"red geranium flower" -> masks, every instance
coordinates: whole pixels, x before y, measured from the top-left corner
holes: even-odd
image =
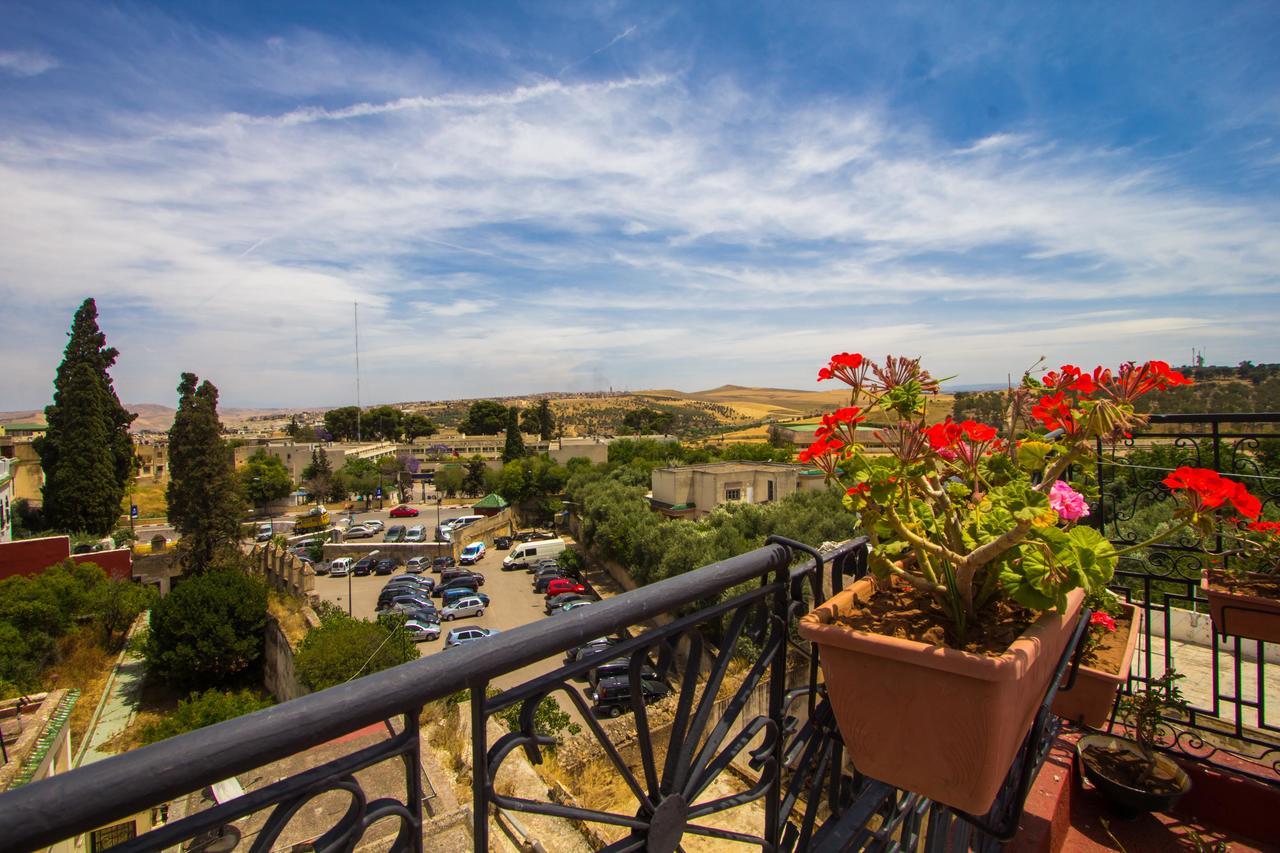
[[[1117,625],[1113,617],[1103,611],[1094,611],[1090,618],[1090,626],[1101,626],[1111,633],[1117,630]]]
[[[797,454],[798,461],[813,464],[829,475],[834,473],[836,465],[836,453],[844,446],[844,442],[836,436],[819,439]]]
[[[1069,435],[1077,433],[1078,427],[1071,406],[1065,399],[1065,392],[1060,391],[1055,394],[1044,396],[1032,409],[1031,415],[1041,422],[1050,431],[1061,428]]]
[[[855,389],[859,389],[866,374],[867,369],[871,366],[870,362],[865,360],[861,354],[855,353],[839,353],[832,356],[828,365],[818,371],[818,382],[833,378],[841,380]]]
[[[1261,501],[1247,491],[1243,484],[1226,478],[1211,469],[1195,468],[1183,465],[1168,475],[1162,482],[1173,491],[1182,490],[1191,504],[1193,510],[1198,513],[1214,510],[1229,502],[1242,517],[1257,520],[1261,511]]]

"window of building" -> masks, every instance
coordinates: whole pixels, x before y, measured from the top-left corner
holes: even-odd
[[[771,502],[775,500],[775,482],[770,479],[767,483],[767,500]]]
[[[133,839],[137,836],[135,821],[130,820],[125,822],[93,831],[90,835],[89,853],[98,853]]]
[[[741,488],[726,488],[725,493],[725,501],[741,501]]]

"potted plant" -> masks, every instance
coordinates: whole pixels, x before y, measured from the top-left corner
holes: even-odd
[[[1221,564],[1209,567],[1201,577],[1201,587],[1209,603],[1211,618],[1217,632],[1224,636],[1231,635],[1280,644],[1280,522],[1253,520],[1240,525],[1235,533],[1238,546],[1225,555]]]
[[[1101,592],[1110,580],[1120,552],[1096,530],[1077,524],[1087,514],[1086,483],[1067,479],[1070,464],[1090,451],[1094,441],[1121,438],[1144,421],[1132,405],[1139,396],[1189,382],[1161,361],[1085,373],[1068,365],[1039,379],[1028,373],[1009,395],[1002,430],[972,421],[929,422],[928,401],[940,385],[916,360],[890,356],[880,365],[857,354],[841,353],[819,372],[819,380],[838,379],[851,387],[850,405],[824,416],[813,443],[798,458],[821,468],[844,488],[846,507],[856,513],[869,540],[871,573],[800,620],[800,633],[817,645],[832,706],[851,758],[862,773],[971,813],[987,812],[1026,734],[1074,626],[1085,594]],[[1128,551],[1146,546],[1191,524],[1204,529],[1216,512],[1204,500],[1183,500],[1174,523]],[[857,426],[872,416],[883,422],[875,431]],[[1172,487],[1175,494],[1195,492],[1189,485]]]
[[[1160,678],[1152,680],[1145,688],[1121,698],[1120,715],[1133,738],[1096,734],[1083,737],[1077,743],[1076,751],[1087,778],[1126,815],[1133,815],[1153,811],[1166,812],[1172,809],[1177,800],[1191,788],[1190,777],[1171,758],[1156,751],[1160,728],[1168,712],[1186,713],[1187,707],[1175,682],[1184,677],[1169,669]]]
[[[1108,589],[1088,594],[1085,604],[1091,610],[1090,623],[1083,640],[1082,658],[1074,683],[1069,690],[1060,688],[1052,705],[1052,712],[1062,718],[1097,729],[1106,724],[1120,689],[1127,681],[1141,626],[1142,610],[1135,605],[1121,601]]]

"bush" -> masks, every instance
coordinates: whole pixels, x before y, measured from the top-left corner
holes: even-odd
[[[416,644],[408,634],[401,630],[401,622],[394,620],[375,622],[353,619],[340,612],[321,613],[322,625],[308,633],[295,658],[295,671],[300,683],[314,692],[343,683],[353,678],[399,665],[419,658]]]
[[[157,721],[144,725],[141,729],[140,736],[144,744],[155,743],[191,731],[231,719],[271,706],[274,702],[250,690],[231,692],[210,689],[203,692],[189,694],[187,699],[180,701],[176,710]]]
[[[260,661],[263,653],[268,590],[262,580],[237,570],[219,569],[181,580],[168,597],[161,599],[152,612],[150,630],[145,652],[148,674],[183,685],[224,685],[243,675]]]
[[[57,652],[57,641],[79,626],[86,625],[96,632],[107,649],[115,646],[118,632],[122,633],[154,599],[154,592],[131,581],[112,581],[98,565],[67,560],[31,577],[16,576],[0,581],[0,681],[12,682],[21,690],[38,690],[45,669],[54,662]]]
[[[536,707],[534,714],[534,730],[539,734],[553,737],[566,730],[572,736],[581,732],[581,725],[572,722],[568,713],[562,710],[554,699],[549,696],[543,698]],[[520,731],[520,714],[523,703],[518,703],[501,710],[494,715],[503,721],[509,731],[516,732]],[[542,747],[549,750],[554,747]]]

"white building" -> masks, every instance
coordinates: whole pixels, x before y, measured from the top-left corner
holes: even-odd
[[[12,518],[14,496],[13,492],[14,488],[10,459],[0,457],[0,543],[10,542],[12,538]]]

